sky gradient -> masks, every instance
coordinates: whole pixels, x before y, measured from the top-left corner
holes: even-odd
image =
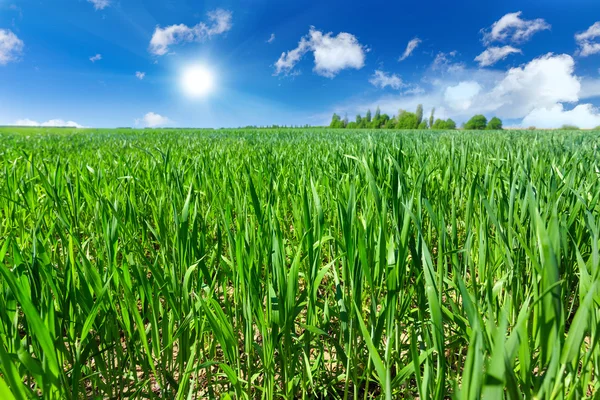
[[[454,118],[459,124],[477,113],[503,118],[506,126],[557,127],[567,123],[590,129],[600,124],[600,2],[590,0],[481,2],[477,1],[365,2],[343,1],[322,2],[155,0],[0,0],[0,125],[66,125],[93,127],[233,127],[251,125],[326,125],[334,111],[353,120],[356,114],[380,106],[383,113],[396,114],[400,108],[412,110],[422,102],[426,115],[433,106],[439,118]],[[202,64],[215,74],[214,91],[203,98],[191,98],[182,91],[181,77],[186,67]]]

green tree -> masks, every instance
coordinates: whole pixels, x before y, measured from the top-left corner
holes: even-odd
[[[389,115],[385,114],[382,114],[380,117],[380,127],[385,127],[386,123],[387,124],[390,119]]]
[[[380,129],[383,124],[382,121],[381,116],[381,112],[379,107],[378,106],[370,124],[370,128],[375,129]]]
[[[371,110],[369,109],[366,114],[366,123],[369,124],[371,123],[372,119]]]
[[[434,122],[435,108],[432,108],[431,113],[429,119],[429,125],[432,129]]]
[[[434,123],[431,129],[438,130],[452,130],[456,129],[456,123],[451,119],[444,120],[438,119],[437,119]]]
[[[417,106],[416,113],[417,121],[417,125],[420,125],[423,120],[423,108],[422,104],[420,104]]]
[[[402,114],[398,116],[398,119],[396,127],[399,129],[417,129],[418,125],[417,115],[415,113],[407,112],[403,112]]]
[[[428,128],[428,124],[426,120],[424,120],[419,124],[418,129],[421,130],[427,130]]]
[[[437,118],[431,128],[433,130],[442,130],[446,128],[446,124],[444,120],[438,119]]]
[[[579,130],[580,128],[574,125],[565,124],[559,129],[566,130]]]
[[[396,124],[397,124],[395,119],[393,118],[389,118],[389,116],[388,115],[388,119],[385,123],[384,128],[387,129],[395,129],[397,128]]]
[[[481,115],[476,115],[470,119],[465,125],[465,129],[470,130],[481,130],[486,129],[487,125],[487,119],[485,116]]]
[[[339,128],[341,124],[341,120],[340,116],[335,113],[334,113],[330,124],[330,128]]]
[[[343,126],[345,129],[348,125],[348,118],[347,113],[342,121]]]
[[[502,125],[502,121],[498,118],[497,117],[493,117],[488,123],[486,129],[489,130],[501,130],[503,129]]]

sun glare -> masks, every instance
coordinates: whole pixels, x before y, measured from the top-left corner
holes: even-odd
[[[181,78],[181,86],[185,94],[193,98],[198,98],[205,97],[213,91],[215,84],[214,76],[209,69],[202,65],[193,65],[184,69]]]

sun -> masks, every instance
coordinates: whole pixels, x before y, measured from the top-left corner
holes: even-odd
[[[204,97],[211,93],[214,89],[215,83],[215,79],[213,74],[209,69],[202,65],[192,65],[184,69],[181,75],[181,86],[184,93],[188,96],[194,98],[199,98]]]

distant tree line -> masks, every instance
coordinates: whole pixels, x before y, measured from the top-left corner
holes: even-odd
[[[482,115],[476,115],[464,124],[463,128],[469,130],[503,130],[502,122],[498,117],[494,117],[488,121],[486,117]]]
[[[417,129],[424,130],[428,129],[439,130],[452,130],[456,129],[456,123],[451,119],[435,119],[435,108],[433,108],[428,119],[423,117],[423,106],[419,103],[415,113],[400,109],[397,115],[391,117],[387,114],[382,114],[378,106],[373,117],[370,109],[363,118],[359,113],[353,121],[349,121],[346,115],[343,119],[336,113],[333,114],[329,128],[366,129]],[[495,117],[488,122],[485,116],[481,115],[476,115],[463,126],[464,129],[482,129],[497,130],[502,129],[502,122],[499,118]]]

